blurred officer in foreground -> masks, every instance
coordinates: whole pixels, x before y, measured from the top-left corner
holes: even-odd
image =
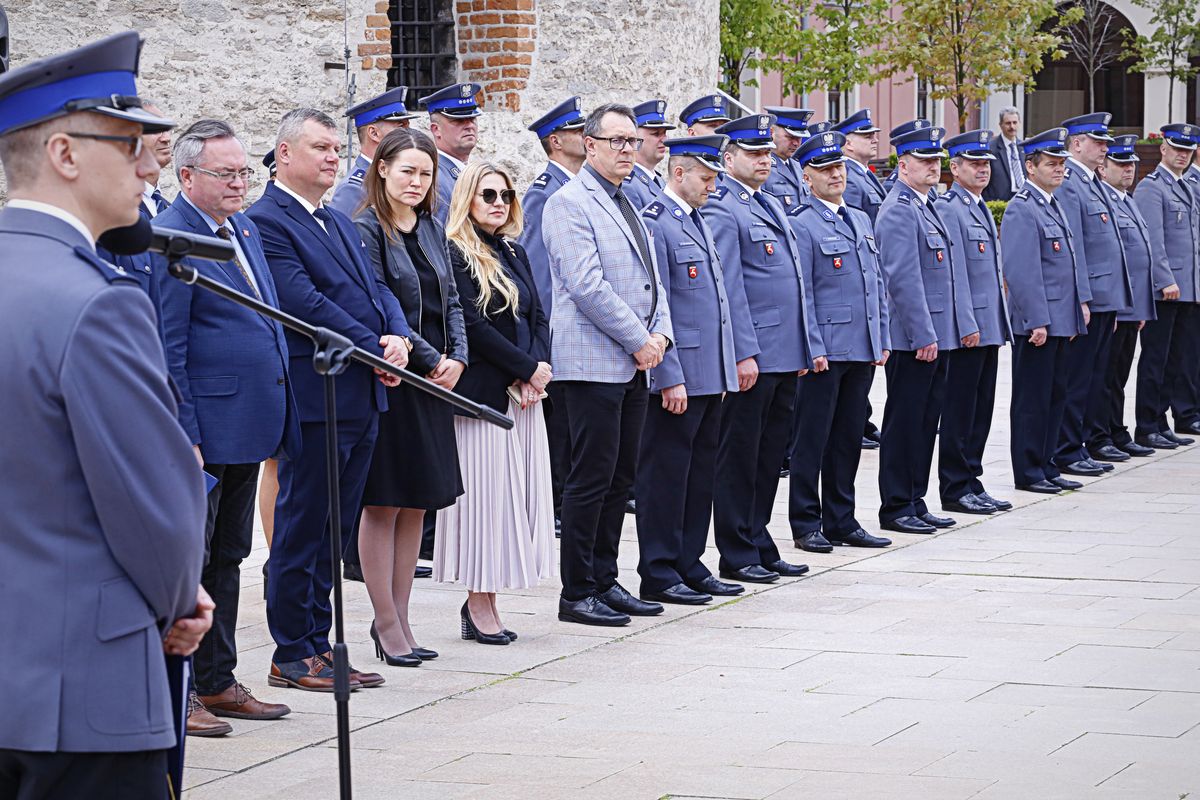
[[[793,541],[802,549],[813,552],[831,552],[833,543],[861,547],[886,547],[892,541],[867,533],[855,517],[855,480],[861,455],[860,441],[866,414],[867,398],[876,366],[886,364],[890,348],[888,312],[875,237],[866,213],[847,207],[842,200],[846,182],[842,133],[830,132],[814,136],[802,145],[793,157],[812,193],[788,218],[797,239],[800,260],[809,286],[830,368],[799,380],[795,431],[792,445],[789,507]]]
[[[459,83],[446,87],[419,99],[430,115],[430,132],[439,153],[437,175],[437,194],[434,217],[445,226],[454,187],[478,141],[478,118],[482,113],[475,99],[481,90],[481,85],[470,83]]]
[[[1130,193],[1136,174],[1138,157],[1135,153],[1136,133],[1115,137],[1100,171],[1116,226],[1121,237],[1132,288],[1132,307],[1119,313],[1106,368],[1106,412],[1098,429],[1089,433],[1088,450],[1093,459],[1107,461],[1125,461],[1129,456],[1144,457],[1153,454],[1154,450],[1135,443],[1124,423],[1125,389],[1133,363],[1139,333],[1148,320],[1155,320],[1155,293],[1151,284],[1152,259],[1148,227]]]
[[[1008,288],[1014,351],[1010,414],[1011,436],[1010,448],[1016,489],[1045,494],[1081,488],[1082,484],[1062,477],[1052,463],[1066,401],[1068,378],[1068,345],[1074,337],[1087,334],[1088,306],[1082,299],[1075,262],[1076,245],[1068,223],[1054,195],[1063,180],[1065,161],[1069,154],[1065,148],[1066,129],[1054,128],[1026,139],[1022,144],[1026,159],[1027,180],[1024,188],[1013,196],[1006,209],[1001,232],[1003,270]]]
[[[0,541],[0,630],[14,665],[0,694],[0,795],[16,798],[168,797],[167,750],[175,745],[178,708],[172,707],[164,654],[188,655],[211,625],[212,603],[198,586],[203,553],[205,498],[200,469],[178,421],[151,303],[132,276],[95,256],[94,242],[103,232],[137,223],[145,180],[159,168],[143,137],[174,125],[141,109],[134,84],[141,43],[136,32],[126,32],[0,76],[0,154],[11,201],[0,213],[0,259],[7,279],[0,300],[0,370],[11,377],[0,390],[0,464],[5,525]]]
[[[718,580],[700,560],[706,545],[712,509],[722,399],[726,392],[738,391],[732,328],[720,262],[709,229],[698,210],[707,200],[723,167],[720,154],[727,140],[724,136],[670,138],[667,186],[642,214],[653,240],[659,272],[676,328],[676,346],[666,353],[661,364],[650,372],[650,400],[642,437],[635,493],[653,500],[638,506],[637,519],[642,599],[693,605],[710,602],[713,595],[739,595],[745,588]]]
[[[347,177],[334,190],[329,206],[352,218],[357,214],[366,197],[364,181],[380,142],[391,131],[401,127],[408,127],[417,115],[408,112],[404,103],[408,87],[400,86],[348,109],[343,115],[354,119],[360,151]]]
[[[729,110],[729,104],[725,97],[719,94],[712,94],[698,99],[687,106],[680,113],[681,124],[687,129],[688,135],[695,136],[711,135],[719,127],[732,119]]]
[[[948,353],[948,383],[939,436],[939,484],[942,509],[961,513],[984,514],[1011,509],[1012,503],[992,497],[982,484],[983,456],[992,421],[1000,348],[1013,339],[1004,294],[998,233],[992,215],[981,196],[989,181],[994,157],[989,148],[990,130],[973,130],[945,140],[955,183],[934,204],[947,226],[956,257],[965,265],[975,319],[981,336],[977,346],[956,349]]]
[[[794,154],[808,136],[807,124],[814,112],[810,109],[801,109],[786,107],[765,107],[765,111],[776,116],[776,125],[771,129],[776,149],[771,156],[771,174],[762,189],[778,198],[788,213],[794,211],[808,192],[800,167],[793,159]]]
[[[657,168],[667,154],[665,142],[668,132],[675,129],[675,125],[665,120],[666,101],[656,99],[641,103],[633,107],[638,127],[638,136],[644,140],[637,154],[633,172],[624,180],[622,188],[636,209],[644,209],[667,185]]]

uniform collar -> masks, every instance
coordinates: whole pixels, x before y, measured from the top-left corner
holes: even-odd
[[[664,188],[660,196],[669,200],[678,206],[682,210],[685,215],[690,215],[693,210],[691,206],[675,194],[669,186]]]
[[[649,169],[639,163],[635,162],[635,169],[640,170],[645,176],[649,178],[653,181],[656,176],[657,178],[657,172]]]
[[[973,193],[960,183],[954,182],[953,187],[958,189],[962,193],[970,198],[973,202],[977,204],[982,201],[982,197]]]
[[[1053,195],[1047,192],[1031,180],[1026,182],[1026,184],[1030,189],[1039,193],[1047,203],[1053,202]]]
[[[548,163],[549,167],[557,169],[564,176],[569,180],[575,177],[577,173],[573,173],[563,165],[553,160],[549,160]]]
[[[812,195],[813,200],[817,201],[823,204],[836,214],[843,208],[845,208],[844,202],[841,204],[835,204],[815,195]]]
[[[81,235],[89,247],[95,252],[95,239],[92,233],[79,218],[59,207],[43,202],[24,199],[12,199],[7,204],[7,208],[23,209],[48,215],[67,223]]]
[[[439,155],[446,158],[451,164],[462,170],[466,168],[466,164],[445,152],[439,150]]]
[[[741,187],[748,195],[752,196],[756,194],[758,190],[752,189],[748,186],[728,173],[726,173],[726,178],[731,182]]]
[[[1094,180],[1095,175],[1095,171],[1088,168],[1088,167],[1077,160],[1072,156],[1067,159],[1068,162],[1082,171],[1087,177],[1089,181]]]

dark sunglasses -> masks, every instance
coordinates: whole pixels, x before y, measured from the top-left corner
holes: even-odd
[[[485,203],[490,205],[495,203],[498,197],[506,205],[511,205],[514,201],[516,197],[516,191],[508,189],[497,192],[497,190],[488,188],[481,191],[480,196]]]

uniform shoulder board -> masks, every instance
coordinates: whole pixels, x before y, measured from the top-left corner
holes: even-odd
[[[1157,171],[1153,171],[1145,176],[1144,180],[1153,180],[1157,181],[1159,178],[1159,174]]]
[[[717,187],[710,195],[710,199],[718,200],[723,198],[728,192],[728,187],[722,185]]]
[[[1031,197],[1027,189],[1023,189],[1014,194],[1014,199],[1027,200]]]
[[[1064,170],[1064,180],[1071,178],[1072,171],[1071,167],[1067,166]]]
[[[366,170],[361,168],[353,171],[349,177],[348,183],[354,185],[362,185],[366,174]]]
[[[544,172],[535,179],[532,184],[533,187],[543,188],[547,186],[552,176],[550,171]]]
[[[122,267],[113,265],[100,258],[96,253],[82,246],[75,246],[74,253],[83,260],[93,266],[108,283],[128,282],[137,285],[137,280]]]
[[[898,193],[896,197],[896,201],[907,205],[911,203],[911,198],[909,195],[902,193]]]
[[[659,201],[655,201],[645,208],[642,213],[644,217],[651,219],[656,219],[661,214],[664,209],[664,205]]]

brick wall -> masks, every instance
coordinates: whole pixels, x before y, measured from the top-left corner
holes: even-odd
[[[391,21],[388,15],[390,3],[386,0],[377,0],[374,5],[373,13],[367,13],[364,41],[358,45],[357,55],[361,58],[361,70],[374,70],[385,71],[391,68]]]
[[[521,107],[521,93],[526,87],[532,67],[537,27],[535,0],[456,0],[456,18],[461,80],[482,84],[486,110],[520,111]]]

